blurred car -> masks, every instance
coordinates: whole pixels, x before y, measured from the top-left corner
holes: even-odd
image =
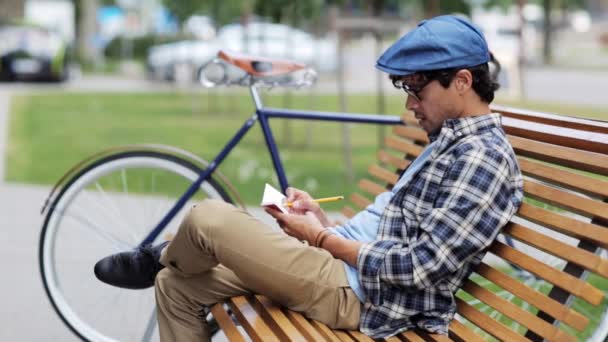
[[[245,52],[253,55],[279,58],[292,59],[313,66],[320,71],[335,71],[337,67],[337,58],[336,41],[330,38],[316,38],[308,33],[282,24],[262,23],[252,23],[245,27],[239,24],[233,24],[225,26],[218,32],[218,36],[222,43],[222,47],[235,52]]]
[[[65,81],[68,76],[68,45],[63,39],[60,34],[45,28],[31,25],[10,23],[1,23],[0,28],[0,79],[9,81],[20,80]]]
[[[149,51],[147,61],[148,72],[153,78],[167,80],[175,80],[179,81],[184,79],[195,80],[200,70],[215,57],[220,49],[266,57],[290,59],[307,64],[322,72],[331,72],[336,70],[338,61],[337,62],[336,42],[330,38],[318,39],[303,31],[284,25],[278,24],[254,22],[244,27],[240,24],[231,24],[223,27],[219,30],[215,39],[205,41],[201,40],[197,41],[193,40],[153,46]]]

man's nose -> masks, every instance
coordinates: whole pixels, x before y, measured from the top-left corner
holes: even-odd
[[[411,111],[417,108],[418,108],[419,102],[414,96],[407,95],[407,99],[405,105],[406,109]]]

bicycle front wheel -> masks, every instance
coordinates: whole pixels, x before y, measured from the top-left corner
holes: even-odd
[[[50,206],[44,221],[39,242],[39,267],[46,292],[54,308],[66,325],[82,339],[93,341],[143,341],[155,339],[156,327],[154,296],[153,290],[125,290],[106,285],[95,279],[92,266],[100,259],[110,254],[131,249],[137,246],[168,211],[179,197],[198,176],[200,168],[188,161],[172,155],[159,152],[141,151],[129,151],[110,155],[86,167],[69,180]],[[200,189],[169,224],[156,240],[161,241],[167,233],[175,231],[192,202],[208,198],[220,199],[233,203],[226,192],[219,184],[210,179],[201,184]]]

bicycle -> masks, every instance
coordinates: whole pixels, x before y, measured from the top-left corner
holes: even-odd
[[[43,210],[46,214],[39,243],[39,264],[45,290],[55,310],[62,320],[76,335],[85,340],[104,341],[113,340],[106,331],[113,330],[119,336],[129,336],[139,328],[143,341],[150,338],[156,325],[154,313],[138,318],[129,311],[119,316],[113,316],[106,313],[135,309],[127,307],[132,303],[142,306],[143,312],[153,312],[152,291],[126,291],[106,286],[92,278],[92,266],[96,260],[107,254],[163,240],[163,232],[174,231],[181,220],[182,210],[188,202],[209,198],[219,199],[239,205],[238,194],[225,178],[215,170],[257,121],[260,124],[279,184],[283,192],[288,186],[287,178],[269,122],[271,118],[314,120],[392,125],[401,124],[401,118],[396,116],[319,112],[264,108],[257,87],[293,87],[298,88],[312,84],[316,77],[314,71],[302,64],[290,62],[248,58],[220,52],[219,57],[201,71],[203,86],[230,84],[248,87],[256,110],[210,163],[188,152],[171,147],[158,145],[128,146],[111,149],[92,156],[71,169],[59,182],[48,197]],[[85,294],[77,294],[84,285],[88,288],[87,294],[93,292],[98,301],[93,301]],[[128,324],[115,324],[114,320],[122,320],[123,316],[135,321]],[[91,312],[92,305],[100,305],[99,311]],[[106,297],[110,297],[114,300],[106,305]],[[163,211],[162,218],[153,215]]]
[[[206,198],[219,199],[242,206],[237,192],[227,179],[217,171],[218,167],[252,127],[259,121],[280,187],[284,192],[289,184],[269,121],[275,118],[395,125],[404,124],[399,116],[319,112],[264,107],[258,91],[259,87],[301,87],[311,85],[316,77],[314,71],[302,64],[292,62],[253,58],[220,52],[219,57],[200,71],[203,86],[236,85],[248,87],[250,95],[255,105],[255,111],[213,159],[208,162],[190,153],[170,146],[152,145],[124,146],[103,151],[86,159],[67,172],[52,190],[41,212],[46,213],[39,242],[39,266],[45,290],[55,311],[70,330],[81,339],[94,341],[135,340],[149,341],[154,337],[156,325],[153,294],[152,290],[135,291],[118,289],[101,283],[94,278],[92,270],[94,262],[108,254],[163,240],[166,232],[175,231],[188,203]],[[543,287],[543,282],[524,272],[520,273],[514,268],[517,277],[527,279],[530,286]],[[496,293],[508,300],[513,296],[505,291]],[[605,324],[606,318],[604,314],[599,324]],[[508,238],[506,243],[513,245]]]

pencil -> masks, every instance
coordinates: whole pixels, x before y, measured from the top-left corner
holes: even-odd
[[[312,200],[315,202],[320,203],[331,202],[341,200],[345,199],[344,198],[344,196],[333,196],[335,197],[330,197],[315,199]],[[293,205],[293,202],[289,202],[285,204],[285,205],[289,207]]]

